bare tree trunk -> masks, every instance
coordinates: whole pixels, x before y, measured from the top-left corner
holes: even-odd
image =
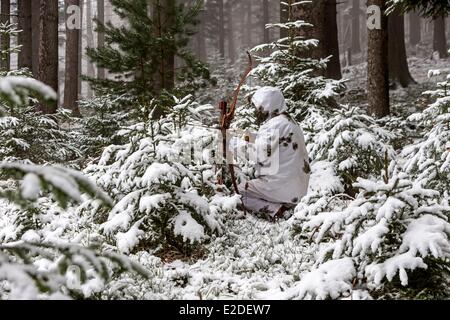
[[[336,0],[329,0],[326,5],[325,30],[324,44],[327,50],[327,56],[332,56],[327,66],[326,73],[325,72],[326,77],[333,79],[341,79],[342,77],[340,62],[339,47],[338,36],[337,15]]]
[[[389,49],[388,48],[389,70],[389,77],[394,84],[398,82],[402,87],[406,87],[410,84],[415,82],[409,71],[405,45],[404,15],[394,11],[388,18],[388,27],[389,39],[388,43]]]
[[[164,61],[164,68],[166,73],[164,76],[164,89],[170,90],[174,87],[175,83],[175,57],[173,53],[165,54]],[[175,22],[175,18],[176,0],[165,0],[164,23],[164,33],[167,33],[170,28],[172,27]]]
[[[266,25],[271,22],[268,20],[270,19],[269,14],[269,0],[263,0],[263,5],[262,3],[263,8],[262,23],[263,39],[263,43],[269,43],[270,41],[270,36],[269,29],[266,28]]]
[[[89,1],[87,1],[86,6],[86,36],[87,42],[86,40],[87,47],[92,48],[96,47],[95,46],[94,42],[93,25],[92,20],[93,22],[92,11],[92,3]],[[93,63],[88,58],[87,65],[87,76],[93,78],[95,77],[95,69]],[[92,97],[92,92],[91,88],[88,83],[87,94],[88,98]]]
[[[228,54],[230,62],[233,63],[235,62],[235,46],[234,35],[233,14],[233,2],[229,0],[227,2],[227,15],[228,19],[227,24],[228,46]]]
[[[97,0],[97,6],[98,10],[97,17],[99,23],[104,25],[105,21],[105,5],[104,0]],[[102,49],[105,45],[105,36],[104,32],[98,32],[97,37],[97,47]],[[101,67],[98,67],[97,74],[97,78],[100,79],[105,79],[105,69]]]
[[[5,51],[5,53],[1,58],[1,69],[9,71],[10,69],[10,53],[8,52],[10,48],[10,36],[8,35],[2,35],[1,38],[1,48],[4,53]],[[0,22],[4,24],[6,23],[10,23],[11,21],[10,10],[10,0],[1,0],[1,15]]]
[[[38,80],[46,84],[58,92],[58,0],[46,0],[40,2],[39,28],[40,27],[39,49]],[[39,110],[47,114],[56,113],[57,107],[57,103],[54,104],[40,105]]]
[[[249,0],[247,0],[245,9],[246,13],[246,20],[244,24],[245,26],[245,34],[244,41],[245,45],[247,48],[251,48],[253,44],[252,39],[252,33],[253,29],[252,20],[252,2]]]
[[[316,59],[326,58],[328,53],[325,35],[327,31],[326,28],[326,15],[327,0],[317,0],[313,3],[309,3],[302,5],[297,5],[293,7],[292,12],[294,20],[303,20],[312,24],[314,27],[304,28],[298,31],[298,35],[306,38],[315,39],[319,40],[319,45],[310,51],[309,55]]]
[[[31,0],[31,10],[32,40],[32,70],[34,78],[38,78],[39,60],[39,50],[40,28],[39,16],[40,12],[40,0]]]
[[[441,59],[445,59],[448,57],[447,44],[445,29],[445,21],[444,17],[441,16],[434,19],[434,27],[433,46],[433,50],[438,52]]]
[[[352,51],[354,54],[359,53],[361,52],[360,37],[360,0],[353,0],[352,3]]]
[[[79,77],[80,79],[79,70],[79,49],[80,29],[72,27],[68,22],[69,16],[66,12],[66,37],[65,60],[65,74],[64,97],[64,107],[70,109],[75,116],[80,116],[80,112],[78,107]],[[66,0],[66,8],[72,5],[79,6],[80,4],[80,0]]]
[[[18,43],[21,47],[21,50],[18,55],[18,68],[27,68],[32,71],[32,40],[31,17],[32,13],[31,8],[31,4],[32,0],[18,0],[18,28],[23,31],[19,33],[18,38]]]
[[[285,0],[281,0],[280,3],[280,21],[281,23],[285,23],[288,22],[289,18],[289,14],[288,9],[285,5],[282,4],[286,2]],[[287,29],[281,28],[280,29],[280,38],[286,38],[289,36],[288,33]]]
[[[219,16],[218,22],[219,26],[219,50],[221,57],[225,57],[225,32],[224,13],[224,0],[218,0]]]
[[[196,35],[197,47],[197,52],[199,59],[203,62],[207,62],[207,54],[205,29],[205,9],[203,9],[199,14],[199,21],[198,30]]]
[[[388,55],[388,20],[384,13],[386,6],[386,0],[367,0],[367,6],[375,5],[381,8],[381,28],[368,29],[368,85],[368,113],[377,117],[382,117],[390,114],[389,98]]]
[[[165,89],[170,91],[175,86],[175,57],[173,52],[168,51],[162,46],[161,48],[158,72],[154,75],[153,82],[153,86],[156,93],[160,92]],[[163,2],[160,0],[151,0],[153,12],[153,18],[156,23],[154,32],[157,37],[162,37],[173,25],[175,17],[175,0],[166,0]],[[154,118],[160,118],[162,115],[162,109],[157,109],[154,114]]]
[[[421,41],[421,19],[417,12],[410,12],[409,15],[409,31],[410,35],[409,38],[409,42],[411,46],[415,46],[419,44]]]
[[[81,76],[83,73],[83,30],[82,25],[83,27],[84,11],[84,0],[81,0],[80,7],[80,16],[81,26],[78,44],[78,50],[79,54],[78,63],[78,97],[81,98],[82,96],[82,83],[83,85]]]

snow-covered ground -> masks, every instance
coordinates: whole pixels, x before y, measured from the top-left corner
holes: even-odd
[[[198,251],[192,257],[157,255],[152,251],[137,249],[128,256],[148,269],[149,279],[143,279],[139,275],[126,273],[114,279],[104,287],[100,280],[94,279],[81,286],[84,296],[94,298],[117,299],[287,299],[320,298],[371,299],[366,287],[360,288],[355,281],[366,276],[361,265],[366,263],[374,269],[379,261],[365,261],[359,265],[343,254],[345,245],[351,247],[352,240],[348,240],[331,237],[329,242],[317,241],[316,231],[303,232],[300,216],[317,213],[334,214],[337,219],[318,232],[322,239],[331,227],[338,237],[355,231],[351,226],[341,233],[345,223],[336,220],[341,216],[352,216],[351,210],[345,211],[354,199],[348,195],[340,197],[335,195],[322,198],[322,191],[331,190],[335,193],[343,192],[343,186],[335,171],[359,165],[351,154],[344,154],[345,160],[335,157],[331,166],[329,162],[313,162],[309,194],[319,194],[317,201],[313,198],[297,207],[291,218],[273,223],[249,215],[242,219],[236,219],[233,214],[225,214],[221,235],[213,235],[207,243],[198,247]],[[23,214],[16,206],[0,199],[0,242],[5,243],[18,240],[34,242],[73,243],[88,246],[94,242],[101,242],[105,249],[120,250],[125,253],[137,243],[129,243],[129,238],[120,232],[114,236],[103,233],[101,224],[95,223],[93,215],[73,207],[64,210],[46,198],[40,198],[37,207],[38,225],[21,235]],[[429,102],[421,104],[420,93],[430,88],[435,88],[436,79],[428,79],[429,70],[440,69],[443,77],[450,72],[450,67],[447,62],[412,58],[410,62],[411,71],[418,84],[405,89],[392,90],[393,108],[401,108],[411,113],[424,108]],[[404,203],[396,199],[392,200],[386,186],[397,187],[392,180],[383,183],[378,176],[368,174],[372,180],[360,183],[370,187],[374,186],[374,195],[368,195],[368,200],[362,203],[363,210],[357,212],[369,216],[371,210],[379,210],[386,190],[388,194],[383,211],[389,211],[390,219],[399,206],[407,207],[407,201],[412,203],[413,210],[418,208],[416,196],[432,201],[435,193],[408,184],[407,178],[401,181],[405,183]],[[350,111],[352,115],[336,122],[346,124],[336,129],[336,136],[327,138],[339,140],[334,155],[343,150],[337,148],[352,139],[352,134],[358,134],[351,142],[359,150],[382,149],[384,143],[373,138],[382,131],[376,122]],[[403,225],[418,232],[428,233],[426,237],[435,239],[435,234],[440,234],[439,243],[426,242],[423,257],[427,256],[430,248],[434,257],[444,256],[449,243],[442,243],[450,229],[444,220],[440,221],[414,217],[411,221],[417,222]],[[348,102],[356,105],[362,103],[364,92],[364,65],[353,66],[346,75],[348,90],[363,94],[355,95]],[[128,150],[120,152],[123,158],[130,157],[138,169],[128,176],[124,172],[124,179],[130,186],[130,191],[143,181],[134,182],[140,165],[148,164],[145,151],[152,143],[142,143],[137,152],[128,154]],[[360,251],[375,251],[379,247],[386,229],[377,222],[368,226],[360,240],[374,235],[370,245],[364,243]],[[319,139],[308,141],[326,153],[332,148],[326,150],[327,135],[322,131],[323,145]],[[40,258],[33,263],[41,269],[50,268],[54,264],[46,258]],[[428,207],[426,202],[419,210],[436,212],[443,217],[436,202]],[[412,250],[415,245],[410,233],[399,232],[395,235],[404,237]],[[23,188],[23,196],[34,198],[39,190]],[[393,158],[403,165],[403,154],[392,149]],[[406,270],[410,260],[421,261],[418,253],[414,252],[404,264]],[[116,211],[133,211],[134,207],[125,202],[126,208],[122,209],[116,205]],[[200,135],[184,136],[185,140],[202,140]],[[143,232],[132,227],[133,241]],[[326,262],[323,255],[331,252],[334,257]],[[405,282],[405,271],[402,266],[400,273],[401,281]],[[143,180],[154,180],[148,171]],[[394,257],[398,257],[396,249],[389,248]],[[353,258],[358,259],[359,249],[354,249],[355,254]],[[28,176],[27,181],[35,180],[37,176]],[[395,262],[392,274],[397,274]],[[162,170],[157,170],[157,174],[163,176]],[[4,283],[0,282],[0,293],[3,288]],[[312,229],[320,227],[310,223]],[[357,129],[350,126],[357,122]],[[145,169],[153,168],[155,162]],[[107,179],[117,179],[111,175]]]

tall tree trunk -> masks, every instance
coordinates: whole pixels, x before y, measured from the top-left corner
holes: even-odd
[[[253,23],[252,18],[253,18],[252,13],[252,2],[251,0],[247,0],[245,9],[246,15],[244,26],[245,26],[244,43],[247,48],[251,48],[253,46],[252,37],[253,26],[252,23]]]
[[[410,12],[409,15],[409,42],[411,46],[415,46],[419,44],[421,41],[421,19],[417,12]]]
[[[175,84],[175,57],[173,52],[161,45],[160,51],[158,71],[153,75],[153,88],[156,95],[164,90],[172,90]],[[153,19],[156,23],[154,32],[155,36],[160,38],[164,36],[174,24],[176,5],[174,0],[150,0]],[[163,108],[158,108],[153,114],[153,118],[156,119],[160,118],[163,114]]]
[[[384,12],[386,8],[386,0],[368,0],[366,5],[370,6],[374,5],[381,9],[380,20],[381,22],[380,29],[376,28],[368,28],[368,68],[367,72],[368,76],[368,89],[368,113],[377,117],[382,117],[390,114],[389,98],[388,55],[388,21]]]
[[[352,52],[353,54],[360,53],[361,51],[360,38],[360,0],[353,0],[352,3]]]
[[[395,84],[398,82],[402,87],[406,87],[410,84],[415,82],[409,71],[405,45],[404,15],[394,11],[388,18],[388,34],[389,32],[388,42],[389,76],[390,80]]]
[[[281,23],[285,23],[289,21],[289,13],[288,8],[282,3],[286,3],[286,1],[285,0],[281,0],[280,3],[280,21]],[[281,28],[280,29],[280,38],[287,38],[289,35],[287,29]]]
[[[200,13],[199,14],[199,23],[197,32],[196,36],[197,48],[197,54],[201,62],[207,62],[207,54],[205,28],[205,9],[202,9]]]
[[[79,72],[79,49],[80,29],[71,25],[69,20],[70,16],[66,13],[66,36],[65,59],[65,73],[64,96],[64,107],[70,109],[75,116],[80,116],[80,112],[78,106],[79,80],[80,77]],[[66,0],[66,10],[70,6],[74,5],[79,7],[80,4],[80,0]]]
[[[58,92],[58,0],[47,0],[43,1],[40,1],[39,22],[40,29],[39,48],[38,52],[39,56],[38,71],[38,80],[46,84]],[[47,114],[56,113],[57,107],[57,103],[40,105],[39,110]],[[77,48],[75,51],[78,52]]]
[[[105,22],[105,5],[104,0],[97,0],[97,7],[98,11],[97,14],[97,18],[100,24],[104,24]],[[104,32],[98,32],[97,37],[97,47],[102,49],[105,45],[105,36]],[[99,67],[97,71],[97,78],[100,79],[105,79],[105,69],[100,67]]]
[[[270,10],[269,5],[269,0],[263,0],[263,5],[262,3],[263,8],[262,23],[263,39],[263,43],[269,43],[270,41],[270,36],[269,29],[266,28],[266,25],[271,22],[270,21],[269,10]]]
[[[227,3],[227,15],[228,19],[227,24],[228,46],[228,54],[230,62],[233,63],[235,62],[235,46],[234,35],[233,14],[233,1],[228,0]]]
[[[326,58],[329,50],[327,50],[326,35],[327,0],[317,0],[313,3],[309,3],[294,6],[292,10],[293,20],[303,20],[313,25],[313,27],[306,27],[298,31],[298,35],[307,38],[319,40],[319,45],[311,50],[309,55],[316,59]]]
[[[1,58],[1,68],[4,70],[10,70],[10,55],[9,51],[10,47],[10,36],[5,34],[1,36],[1,49],[4,53]],[[4,24],[6,23],[10,23],[11,21],[10,10],[10,0],[1,0],[1,6],[0,10],[1,14],[0,22]]]
[[[39,59],[39,50],[40,28],[40,24],[39,20],[40,12],[40,0],[31,0],[31,10],[32,40],[32,72],[34,77],[38,79]]]
[[[219,27],[219,52],[221,56],[221,57],[225,57],[225,24],[224,20],[225,15],[224,10],[224,0],[218,0],[219,17],[218,21]]]
[[[92,3],[89,1],[87,1],[86,6],[86,40],[87,47],[91,48],[95,48],[94,40],[92,12]],[[95,69],[93,63],[88,58],[87,65],[87,76],[93,78],[95,77]],[[87,94],[88,98],[92,97],[92,92],[91,88],[88,83]]]
[[[445,60],[448,56],[447,42],[446,38],[445,27],[445,21],[444,17],[441,16],[434,19],[434,27],[433,46],[433,50],[439,53],[440,58]]]
[[[81,76],[83,73],[83,30],[82,25],[83,27],[84,11],[84,4],[85,4],[84,0],[81,0],[80,7],[80,18],[81,26],[79,38],[78,43],[78,56],[79,54],[78,63],[78,97],[81,98],[83,90],[82,85],[83,84]]]
[[[332,56],[327,66],[326,73],[325,72],[326,77],[333,79],[340,79],[342,78],[340,62],[339,47],[338,36],[337,15],[336,0],[329,0],[326,5],[325,28],[325,44],[327,51],[327,56]]]
[[[164,89],[170,90],[174,88],[175,82],[175,57],[174,53],[164,54],[164,60],[163,60],[165,72],[164,79]],[[172,28],[175,21],[176,0],[165,0],[164,15],[164,25],[163,27],[164,33],[167,33],[170,28]]]
[[[18,55],[18,68],[28,68],[31,72],[32,68],[32,40],[31,17],[32,14],[31,7],[32,0],[18,0],[18,28],[23,31],[19,33],[18,38],[18,43],[21,47],[20,51]]]

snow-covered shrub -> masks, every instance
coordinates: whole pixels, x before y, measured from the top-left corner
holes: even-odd
[[[328,61],[327,56],[320,60],[313,59],[308,57],[308,51],[318,45],[318,41],[314,39],[305,39],[297,34],[303,28],[312,26],[308,22],[297,20],[296,22],[292,16],[288,18],[288,22],[271,24],[267,25],[267,28],[285,29],[289,36],[268,44],[260,45],[252,49],[252,53],[256,55],[259,63],[251,73],[265,85],[269,85],[278,87],[282,90],[287,102],[289,112],[298,120],[302,120],[308,110],[311,106],[320,106],[328,108],[336,105],[334,99],[338,92],[342,87],[342,81],[327,79],[322,76],[318,75],[318,71],[325,68]],[[289,6],[302,5],[298,3],[294,4],[290,3],[283,3],[283,5]],[[285,8],[291,14],[292,9]]]
[[[384,296],[386,286],[393,286],[389,293],[397,292],[400,297],[405,295],[407,285],[418,282],[414,276],[417,269],[422,269],[428,279],[439,278],[441,287],[434,290],[445,296],[445,273],[441,270],[449,271],[450,246],[450,225],[448,221],[450,210],[448,199],[443,201],[438,191],[424,188],[419,182],[414,182],[405,173],[393,173],[388,181],[372,181],[359,178],[354,186],[360,190],[359,194],[342,209],[310,214],[306,210],[298,212],[297,218],[301,223],[302,231],[306,237],[321,245],[315,264],[318,271],[328,261],[351,258],[357,273],[352,281],[354,289],[360,287],[373,292],[378,296]],[[416,289],[414,294],[422,298],[420,291],[426,287]],[[349,288],[344,286],[345,292]],[[336,291],[332,297],[336,297]]]
[[[394,150],[390,143],[395,136],[394,134],[386,130],[378,125],[374,118],[365,114],[365,112],[357,107],[341,106],[341,109],[333,110],[328,119],[320,126],[321,130],[314,134],[308,145],[308,151],[310,158],[314,161],[324,161],[331,162],[335,167],[338,174],[341,178],[347,191],[352,193],[352,185],[358,177],[367,178],[371,176],[379,176],[381,172],[385,170],[387,165],[396,155]]]
[[[81,121],[82,127],[82,138],[79,147],[86,156],[91,158],[99,156],[104,148],[112,144],[122,144],[124,139],[116,133],[122,128],[126,126],[127,122],[132,116],[131,114],[133,110],[130,106],[127,106],[127,96],[116,96],[109,94],[95,97],[89,100],[83,100],[78,103],[83,116]]]
[[[33,244],[20,241],[0,245],[0,299],[54,299],[91,298],[96,294],[100,293],[106,284],[119,273],[126,272],[134,272],[146,278],[149,272],[126,257],[113,252],[101,252],[95,248],[87,248],[72,244],[49,244],[45,243]]]
[[[129,252],[140,247],[160,249],[161,246],[172,245],[183,251],[187,250],[190,244],[198,243],[208,239],[209,233],[222,231],[222,214],[235,210],[239,197],[228,197],[217,192],[220,187],[215,184],[216,176],[214,164],[210,161],[211,153],[209,148],[214,140],[218,138],[216,131],[187,125],[196,121],[196,117],[201,118],[204,108],[195,104],[187,98],[178,102],[174,109],[174,113],[156,122],[143,123],[133,127],[134,132],[137,127],[141,132],[132,134],[129,143],[118,146],[114,145],[107,147],[98,163],[87,167],[86,173],[92,176],[100,186],[110,194],[117,203],[101,226],[104,233],[111,236],[112,240],[122,252]],[[89,202],[82,205],[80,209],[95,212],[95,203]],[[198,157],[191,157],[192,150],[200,151]]]
[[[48,190],[60,205],[65,208],[70,201],[81,201],[85,194],[96,198],[98,202],[112,205],[111,199],[94,185],[90,180],[77,171],[61,167],[41,166],[16,162],[11,162],[11,158],[26,158],[14,149],[19,145],[43,161],[47,160],[34,147],[48,148],[47,152],[58,152],[54,148],[62,147],[55,143],[56,127],[54,120],[22,108],[30,103],[29,95],[34,94],[46,100],[56,100],[56,94],[51,88],[33,79],[22,76],[7,76],[0,79],[0,104],[1,108],[0,123],[0,137],[2,144],[2,161],[0,165],[0,175],[4,180],[0,180],[0,197],[18,205],[9,207],[2,201],[2,228],[0,234],[2,241],[0,248],[0,299],[8,298],[17,299],[88,297],[94,292],[98,292],[115,273],[122,270],[138,271],[144,275],[146,271],[127,259],[112,252],[102,252],[65,243],[42,242],[36,231],[39,212],[37,202]],[[22,136],[17,136],[17,132],[26,132],[29,136],[42,134],[45,130],[47,135],[31,138],[32,145]],[[14,221],[5,226],[3,224],[5,218],[12,216]],[[20,119],[15,116],[23,111],[30,113]],[[23,239],[13,243],[19,236]],[[47,139],[46,141],[36,139]]]
[[[36,111],[34,107],[21,107],[19,108],[11,108],[9,112],[5,112],[0,118],[0,159],[10,161],[25,161],[33,163],[59,163],[72,161],[77,159],[81,154],[76,145],[77,134],[61,128],[59,123],[64,122],[69,116],[67,111],[62,110],[55,115],[49,116]]]
[[[51,103],[56,99],[56,95],[50,87],[30,77],[29,71],[24,70],[8,71],[8,75],[0,78],[0,160],[5,161],[13,161],[17,160],[35,163],[58,163],[72,161],[81,155],[75,144],[77,137],[75,133],[61,128],[61,123],[69,121],[69,111],[61,110],[55,115],[46,115],[36,111],[35,105],[38,101]]]
[[[84,193],[98,199],[111,206],[112,202],[110,198],[85,176],[76,170],[58,166],[44,166],[16,163],[4,162],[0,164],[0,171],[3,176],[20,181],[18,190],[0,190],[0,196],[8,199],[25,207],[29,205],[40,197],[42,192],[48,192],[52,194],[57,202],[64,208],[68,205],[69,201],[76,201],[80,202]]]
[[[450,190],[450,88],[450,75],[448,75],[445,81],[438,83],[439,89],[423,93],[437,99],[427,109],[422,112],[411,115],[408,120],[423,128],[421,132],[424,137],[415,143],[408,146],[403,149],[402,156],[406,158],[405,169],[407,172],[413,174],[419,181],[423,181],[428,187],[438,190],[442,192]]]

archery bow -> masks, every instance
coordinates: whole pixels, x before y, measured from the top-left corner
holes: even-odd
[[[230,127],[232,120],[234,119],[236,107],[238,100],[240,91],[243,85],[247,79],[250,73],[253,68],[253,63],[252,58],[249,52],[247,52],[248,58],[248,65],[233,95],[229,109],[226,101],[222,101],[219,106],[221,111],[220,123],[221,127],[222,138],[223,148],[223,153],[224,161],[227,161],[227,154],[228,146],[227,135],[227,131]],[[234,190],[237,195],[239,192],[234,169],[234,165],[230,163],[228,166],[233,185]]]

